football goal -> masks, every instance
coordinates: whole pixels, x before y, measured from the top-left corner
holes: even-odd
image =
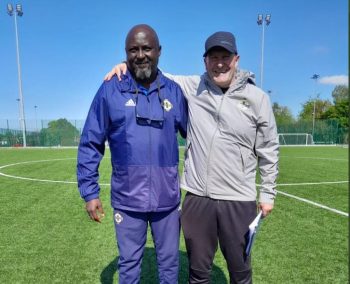
[[[307,133],[279,133],[278,136],[278,138],[280,145],[312,145],[314,144],[312,135]]]

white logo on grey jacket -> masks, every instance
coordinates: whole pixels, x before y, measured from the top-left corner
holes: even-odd
[[[246,110],[250,108],[250,104],[249,104],[248,100],[244,99],[242,100],[240,100],[238,104],[238,107],[242,110]]]

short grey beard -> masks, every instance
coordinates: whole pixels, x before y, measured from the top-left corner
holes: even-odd
[[[145,69],[147,70],[143,69],[136,69],[135,75],[137,79],[142,80],[150,79],[150,78],[152,74],[152,70],[149,68]]]

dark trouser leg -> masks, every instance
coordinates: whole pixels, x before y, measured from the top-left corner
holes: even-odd
[[[119,284],[135,284],[140,282],[141,266],[145,243],[146,243],[147,225],[148,227],[147,213],[143,213],[120,210],[114,210],[115,217],[114,220],[117,241],[119,252],[118,268],[119,274]]]
[[[239,201],[220,201],[220,205],[218,207],[219,216],[218,217],[219,227],[218,231],[220,247],[226,260],[228,269],[230,276],[230,283],[241,284],[252,284],[252,273],[251,269],[250,258],[245,256],[245,252],[246,241],[245,234],[247,233],[249,225],[253,220],[257,214],[257,208],[255,200],[251,202]]]
[[[157,258],[158,267],[159,279],[160,284],[174,284],[178,283],[179,261],[179,245],[180,223],[179,213],[178,206],[172,210],[164,212],[156,212],[150,213],[150,222]]]
[[[183,230],[186,246],[189,262],[189,283],[193,284],[202,283],[210,283],[210,277],[214,256],[217,249],[217,230],[215,202],[208,198],[198,196],[191,194],[187,194],[184,200],[181,217],[181,222]]]

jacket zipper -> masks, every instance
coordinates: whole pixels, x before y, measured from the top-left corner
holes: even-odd
[[[152,185],[151,181],[152,173],[152,147],[151,130],[151,126],[148,127],[149,131],[149,160],[150,164],[149,169],[149,208],[152,212],[152,202],[151,204],[152,197],[151,199],[152,191]],[[147,97],[147,99],[149,107],[149,114],[151,114],[151,103],[149,97],[150,94],[148,94]]]
[[[220,116],[221,109],[225,95],[224,93],[222,96],[218,110],[216,114],[217,124],[216,123],[216,128],[211,140],[209,151],[207,162],[207,174],[205,190],[205,196],[209,196],[208,191],[208,180],[210,169],[210,164],[212,149],[215,137],[219,128]],[[209,89],[208,92],[211,96]]]

